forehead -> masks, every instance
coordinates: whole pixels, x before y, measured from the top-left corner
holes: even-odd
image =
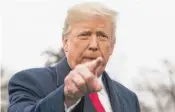
[[[75,22],[73,22],[71,26],[72,26],[73,29],[79,29],[84,30],[82,29],[87,30],[89,29],[94,30],[92,29],[96,30],[98,29],[101,30],[107,31],[107,32],[112,30],[112,24],[109,20],[109,19],[102,17],[91,17],[93,18],[89,18]]]

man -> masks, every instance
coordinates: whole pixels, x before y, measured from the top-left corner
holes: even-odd
[[[117,82],[113,81],[104,70],[109,59],[112,54],[115,43],[115,33],[116,19],[117,13],[110,9],[105,6],[98,3],[84,3],[82,4],[78,4],[74,6],[68,10],[68,14],[66,18],[64,26],[62,39],[63,43],[63,48],[65,53],[65,57],[54,67],[36,68],[22,71],[14,75],[11,79],[9,83],[9,98],[10,104],[8,110],[10,112],[77,112],[140,112],[138,100],[136,95],[132,92]]]

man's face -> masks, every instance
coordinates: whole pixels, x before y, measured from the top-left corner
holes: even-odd
[[[104,69],[106,65],[111,54],[112,54],[114,42],[112,40],[112,36],[113,32],[112,28],[113,28],[111,23],[107,19],[98,17],[97,17],[71,24],[71,28],[72,28],[71,32],[64,38],[63,39],[63,45],[64,49],[68,62],[72,69],[75,68],[76,65],[90,61],[91,61],[97,58],[98,57],[102,57],[104,62],[104,66],[103,69]]]

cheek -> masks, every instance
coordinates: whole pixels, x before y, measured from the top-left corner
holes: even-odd
[[[105,62],[106,64],[111,54],[111,45],[109,44],[102,44],[100,47],[100,51],[103,56],[105,60]]]
[[[107,61],[110,56],[111,54],[111,47],[110,46],[106,46],[105,49],[105,57]]]
[[[107,43],[106,44],[102,44],[100,45],[100,49],[103,54],[105,57],[110,55],[111,51],[111,45]]]
[[[69,58],[69,62],[70,62],[72,67],[74,68],[76,65],[80,63],[82,55],[84,52],[86,48],[86,44],[89,43],[84,41],[84,42],[81,41],[80,43],[80,40],[71,40],[68,44],[68,50],[67,57]]]
[[[88,43],[85,39],[84,41],[80,40],[75,40],[71,42],[70,43],[69,49],[71,49],[72,55],[81,55],[85,50],[86,48],[87,50],[88,44]]]

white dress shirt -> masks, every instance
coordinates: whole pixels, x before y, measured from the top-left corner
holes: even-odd
[[[108,94],[107,93],[106,89],[102,81],[102,74],[99,78],[100,82],[102,85],[102,90],[98,92],[97,93],[100,101],[104,108],[106,112],[112,112],[112,109]],[[65,104],[65,112],[71,112],[74,107],[79,103],[81,99],[79,99],[75,104],[68,108],[67,108]]]

